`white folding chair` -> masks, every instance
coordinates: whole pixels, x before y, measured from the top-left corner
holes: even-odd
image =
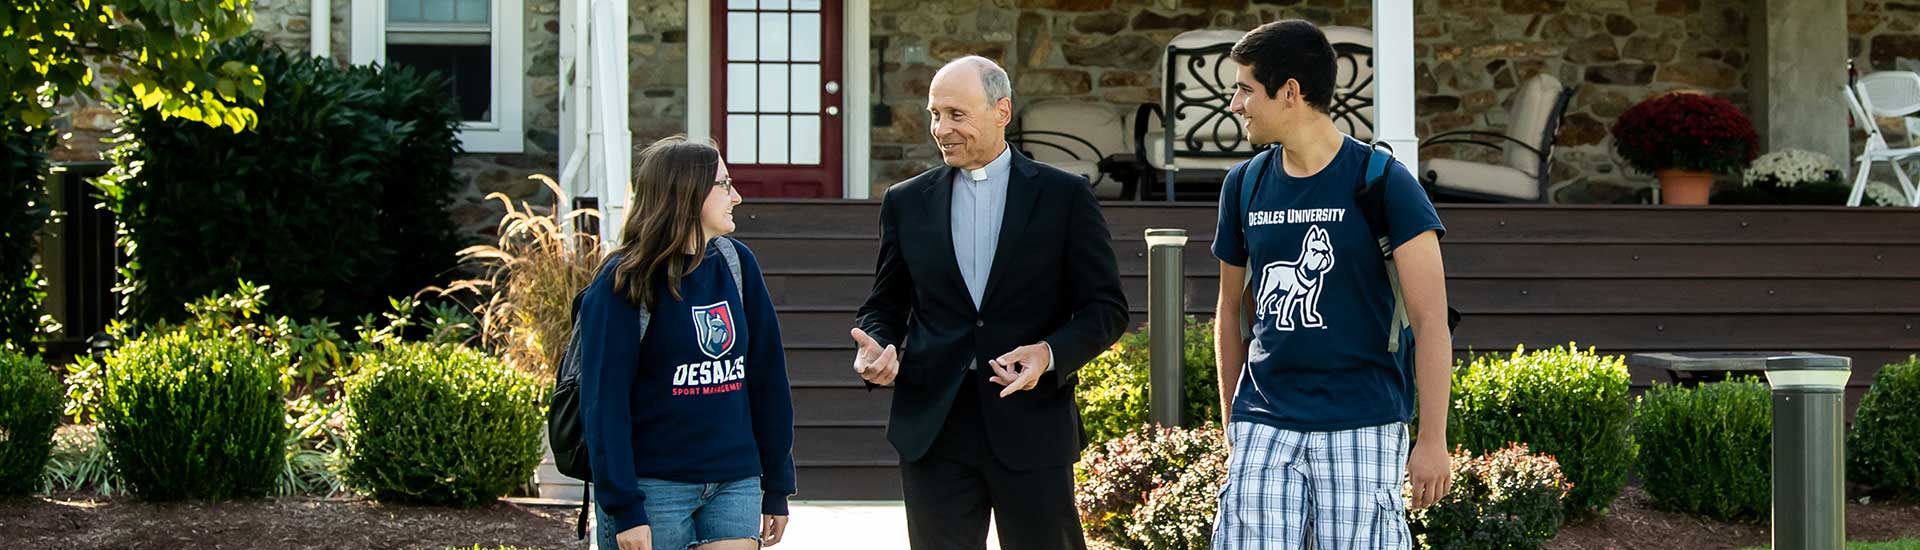
[[[1876,162],[1886,162],[1894,173],[1909,201],[1911,206],[1920,207],[1920,194],[1900,162],[1920,156],[1920,147],[1891,148],[1879,128],[1876,117],[1908,117],[1920,112],[1920,74],[1908,71],[1880,71],[1861,77],[1851,88],[1843,87],[1850,109],[1868,135],[1863,150],[1857,158],[1859,166],[1848,202],[1848,206],[1859,206],[1863,198],[1872,164]]]

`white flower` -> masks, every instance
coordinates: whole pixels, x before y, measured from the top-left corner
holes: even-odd
[[[1865,192],[1866,201],[1878,206],[1907,206],[1905,195],[1897,186],[1883,182],[1871,182]]]
[[[1781,187],[1792,187],[1804,184],[1837,180],[1841,174],[1837,164],[1828,155],[1799,149],[1782,149],[1759,157],[1746,170],[1743,179],[1744,185],[1749,186],[1770,181]]]

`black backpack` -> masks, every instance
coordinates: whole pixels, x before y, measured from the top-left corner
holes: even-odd
[[[592,471],[584,434],[585,428],[581,413],[580,377],[581,369],[579,354],[580,337],[579,310],[587,289],[583,289],[576,293],[571,303],[570,316],[572,320],[569,339],[559,361],[547,413],[547,424],[549,444],[553,452],[556,469],[563,475],[586,482],[592,483]],[[744,288],[739,256],[734,240],[721,236],[715,240],[738,290]],[[583,495],[581,514],[577,528],[579,537],[584,538],[587,513],[590,509],[591,491],[590,486]],[[650,312],[645,308],[639,308],[640,333],[636,338],[643,337],[650,321]]]

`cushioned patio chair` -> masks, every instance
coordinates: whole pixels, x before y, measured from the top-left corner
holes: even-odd
[[[1566,184],[1550,184],[1552,153],[1559,124],[1576,89],[1564,87],[1553,75],[1541,74],[1528,79],[1517,93],[1508,112],[1509,125],[1503,133],[1469,130],[1441,133],[1421,142],[1420,148],[1449,144],[1482,146],[1504,151],[1504,163],[1494,164],[1439,158],[1425,160],[1421,182],[1437,202],[1446,199],[1464,202],[1521,202],[1544,203],[1554,202],[1553,193]]]

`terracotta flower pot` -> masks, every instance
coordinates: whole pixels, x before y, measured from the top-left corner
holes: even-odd
[[[1715,179],[1711,172],[1670,169],[1663,169],[1656,172],[1660,185],[1662,204],[1677,205],[1706,205]]]

